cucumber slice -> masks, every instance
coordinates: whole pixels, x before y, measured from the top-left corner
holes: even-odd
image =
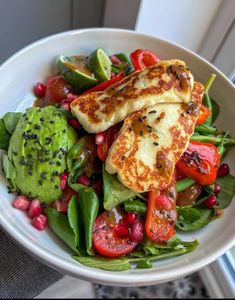
[[[109,80],[111,75],[111,61],[107,54],[100,48],[98,48],[93,52],[91,53],[89,57],[89,61],[90,67],[94,73],[96,78],[100,81],[102,82],[103,81]]]
[[[91,72],[87,66],[87,61],[85,56],[75,56],[69,57],[63,56],[61,55],[58,59],[57,64],[59,73],[65,78],[78,93],[93,87],[98,84],[98,80],[94,77],[93,77]]]

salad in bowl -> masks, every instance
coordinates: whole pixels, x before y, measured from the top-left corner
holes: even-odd
[[[235,177],[231,175],[228,164],[223,163],[223,159],[235,141],[229,134],[229,128],[223,129],[213,125],[220,111],[219,105],[210,97],[210,86],[216,83],[216,76],[212,73],[206,82],[199,82],[194,79],[193,72],[184,61],[177,59],[162,60],[152,49],[136,49],[129,55],[122,53],[107,53],[100,47],[89,53],[58,57],[56,63],[57,73],[41,82],[36,82],[33,90],[35,97],[34,105],[23,112],[7,112],[0,120],[0,148],[4,150],[2,157],[3,172],[8,182],[9,193],[16,193],[12,206],[25,212],[36,230],[44,230],[47,226],[71,249],[73,258],[86,266],[112,271],[122,271],[134,268],[151,268],[154,261],[168,257],[186,254],[196,249],[201,242],[195,238],[189,241],[182,238],[182,233],[197,232],[206,226],[212,226],[230,204],[235,193]]]

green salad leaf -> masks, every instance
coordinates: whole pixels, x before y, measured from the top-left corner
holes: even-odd
[[[6,130],[7,130],[9,134],[12,134],[16,127],[16,126],[18,123],[20,119],[23,114],[20,112],[10,112],[6,113],[3,117],[3,120],[5,124],[6,128]]]
[[[137,195],[136,193],[130,190],[120,183],[116,178],[117,177],[106,172],[104,166],[103,167],[103,176],[104,196],[104,207],[106,210],[110,210],[127,200],[133,198]]]
[[[11,136],[8,132],[7,130],[4,122],[3,119],[0,119],[0,149],[7,151],[8,149]]]
[[[235,177],[229,174],[229,175],[222,177],[217,177],[216,182],[217,183],[220,185],[221,189],[220,193],[217,196],[218,200],[218,204],[217,207],[224,209],[230,205],[233,198],[235,194]]]

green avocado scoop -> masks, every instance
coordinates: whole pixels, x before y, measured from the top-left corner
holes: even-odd
[[[58,199],[62,193],[60,187],[60,176],[67,168],[67,153],[70,148],[77,140],[77,135],[73,128],[69,127],[66,119],[62,112],[53,106],[49,106],[44,108],[40,108],[32,107],[26,110],[20,119],[11,137],[8,150],[8,156],[9,164],[15,168],[14,176],[11,180],[19,193],[29,196],[31,198],[38,198],[40,201],[48,204]]]

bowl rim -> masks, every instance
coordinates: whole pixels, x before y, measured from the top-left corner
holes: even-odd
[[[108,285],[131,286],[151,285],[173,280],[181,276],[185,276],[198,270],[212,262],[233,246],[235,242],[235,236],[219,247],[211,254],[209,256],[198,258],[188,265],[186,264],[180,267],[180,275],[179,272],[179,268],[163,271],[156,276],[153,268],[151,272],[148,270],[148,277],[143,277],[145,273],[143,272],[139,272],[131,274],[126,272],[114,272],[90,268],[78,263],[76,265],[71,262],[65,260],[56,255],[50,253],[42,246],[36,244],[26,236],[13,225],[8,223],[0,213],[0,223],[3,230],[5,232],[19,244],[28,253],[53,268],[63,273],[69,274],[75,277],[90,281]],[[184,51],[188,54],[196,57],[219,74],[223,80],[233,88],[235,93],[235,88],[231,81],[218,69],[199,55],[188,49],[182,46],[164,39],[159,38],[153,35],[146,34],[137,32],[133,30],[128,30],[116,28],[97,28],[92,28],[78,29],[65,31],[51,35],[38,40],[26,46],[11,56],[4,62],[0,66],[0,72],[2,72],[13,60],[31,49],[54,39],[59,39],[68,35],[77,35],[89,32],[109,32],[128,33],[145,38],[151,38]]]

